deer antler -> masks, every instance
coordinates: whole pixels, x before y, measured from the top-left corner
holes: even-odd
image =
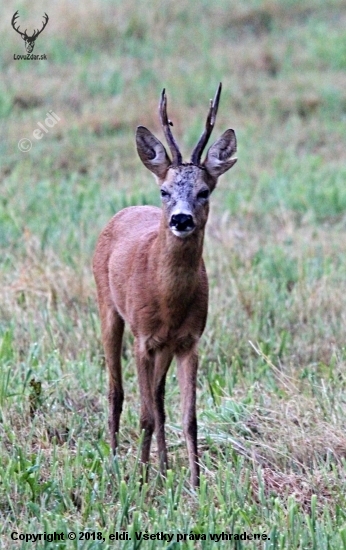
[[[167,99],[165,89],[163,89],[160,102],[159,109],[160,116],[161,122],[168,145],[172,154],[172,166],[177,166],[182,164],[182,156],[180,152],[177,144],[174,138],[170,128],[174,124],[168,119],[167,112]]]
[[[46,26],[49,20],[49,18],[47,14],[45,13],[43,17],[44,19],[43,25],[41,29],[42,30],[34,30],[34,32],[31,38],[35,38],[36,40],[37,36],[39,36]]]
[[[210,100],[210,107],[206,122],[205,129],[192,153],[191,158],[191,162],[196,165],[199,165],[203,151],[206,146],[213,129],[215,122],[219,103],[222,87],[222,83],[220,83],[214,97],[214,100]]]
[[[18,9],[13,16],[11,22],[11,24],[15,31],[20,34],[23,39],[26,40],[30,39],[31,40],[36,39],[38,35],[39,36],[46,26],[49,20],[49,16],[45,13],[43,17],[44,17],[44,20],[43,25],[41,30],[35,29],[31,37],[30,38],[27,34],[27,28],[24,33],[19,30],[21,26],[16,27],[15,25],[17,21],[16,21],[19,16]]]
[[[26,32],[27,28],[24,33],[19,30],[20,28],[20,26],[18,26],[18,28],[15,27],[16,19],[19,18],[18,9],[14,14],[11,21],[11,24],[15,31],[21,35],[21,37],[25,39],[29,37],[27,36]]]

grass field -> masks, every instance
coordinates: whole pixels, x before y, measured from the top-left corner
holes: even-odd
[[[0,7],[1,56],[0,61],[0,440],[0,548],[155,549],[221,548],[346,550],[346,4],[341,0],[221,0],[134,1],[9,1]],[[201,342],[198,387],[198,415],[202,481],[197,495],[190,488],[179,410],[179,396],[174,365],[169,372],[166,391],[167,435],[172,469],[164,480],[157,474],[158,459],[154,451],[149,483],[139,487],[139,400],[131,334],[125,334],[123,357],[125,396],[119,459],[111,461],[107,424],[107,383],[90,261],[98,234],[111,216],[122,207],[135,204],[159,204],[159,192],[151,175],[141,164],[135,150],[134,129],[142,123],[163,140],[156,112],[161,89],[165,87],[177,138],[187,159],[203,128],[209,100],[220,80],[224,85],[214,139],[231,126],[238,137],[238,164],[221,179],[214,194],[204,250],[211,290],[208,324]],[[47,61],[14,60],[13,55],[25,53],[23,40],[9,25],[16,9],[23,29],[39,27],[45,11],[50,23],[37,40],[33,54],[47,54]],[[85,532],[84,540],[26,542],[11,539],[12,532],[27,534]],[[267,534],[268,540],[212,541],[210,535],[225,533]],[[37,140],[32,133],[44,122],[50,110],[61,119]],[[136,540],[135,532],[174,534],[172,541]],[[27,137],[33,143],[28,153],[18,150],[18,141]],[[114,533],[128,533],[129,540],[108,540]]]

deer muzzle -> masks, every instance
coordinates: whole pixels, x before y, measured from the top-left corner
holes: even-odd
[[[195,228],[195,223],[191,214],[183,213],[179,213],[175,214],[172,214],[170,221],[170,228],[174,235],[181,237],[185,237],[192,233]]]

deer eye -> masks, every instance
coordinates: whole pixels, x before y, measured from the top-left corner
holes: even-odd
[[[201,191],[197,194],[197,199],[208,199],[210,194],[209,190],[207,189],[205,189]]]
[[[165,189],[161,189],[160,192],[162,198],[169,198],[170,196],[170,194]]]

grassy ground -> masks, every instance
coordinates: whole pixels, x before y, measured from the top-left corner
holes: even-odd
[[[1,136],[0,145],[0,438],[0,528],[2,548],[32,548],[34,543],[11,540],[11,533],[89,532],[89,540],[57,542],[37,541],[34,548],[205,548],[346,549],[345,491],[346,425],[346,237],[346,8],[343,0],[239,0],[139,2],[135,0],[44,3],[37,1],[10,3],[0,7],[1,64],[0,95]],[[114,212],[129,204],[159,204],[158,191],[151,176],[141,165],[134,147],[135,126],[145,124],[161,137],[156,108],[162,86],[167,88],[170,115],[183,150],[187,156],[202,130],[208,104],[220,80],[224,84],[215,137],[230,126],[236,130],[239,146],[237,166],[221,180],[213,196],[205,250],[211,290],[208,324],[200,348],[198,411],[202,480],[198,495],[189,490],[186,454],[178,411],[179,398],[174,367],[167,382],[168,443],[172,466],[166,480],[160,480],[154,453],[149,484],[140,489],[137,459],[139,445],[138,416],[139,402],[131,335],[126,332],[123,357],[126,404],[122,419],[120,457],[111,463],[107,429],[107,377],[104,369],[94,285],[89,264],[98,233]],[[25,54],[23,41],[10,27],[11,16],[18,8],[24,27],[38,26],[46,10],[51,20],[36,42],[34,53],[47,53],[48,61],[17,61],[12,54]],[[244,533],[267,533],[268,541],[211,541],[208,534]],[[32,135],[52,109],[61,120],[38,140]],[[136,541],[134,532],[175,534],[171,542],[150,540]],[[109,541],[109,533],[128,532],[132,541]],[[33,142],[30,152],[19,152],[18,141],[27,137]],[[196,534],[206,535],[207,540],[193,541]],[[99,531],[106,541],[91,540]],[[187,540],[177,542],[177,535],[187,533]]]

